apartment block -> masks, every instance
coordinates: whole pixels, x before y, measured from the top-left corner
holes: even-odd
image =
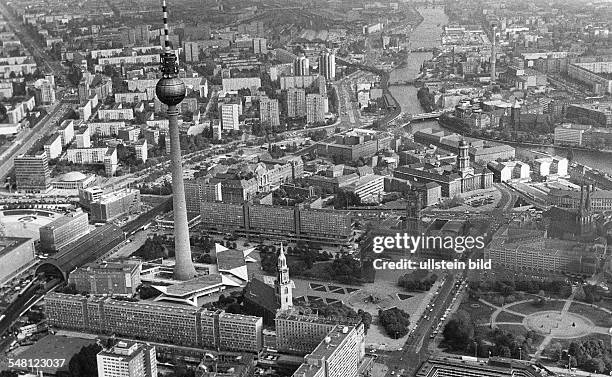
[[[222,195],[221,182],[213,182],[208,178],[201,177],[193,180],[185,180],[184,184],[185,188],[185,193],[187,201],[187,206],[186,208],[188,213],[196,215],[200,213],[200,208],[201,202],[208,201],[214,202],[221,201],[223,199]]]
[[[258,317],[237,315],[224,312],[220,310],[212,311],[206,309],[163,302],[117,300],[109,297],[75,295],[51,292],[45,296],[45,313],[49,326],[57,328],[88,331],[97,333],[129,337],[146,341],[172,344],[180,346],[251,352],[256,353],[261,349],[262,339],[262,319]]]
[[[240,104],[232,103],[222,103],[220,107],[219,111],[221,119],[221,125],[223,130],[239,130],[239,124]]]
[[[320,94],[306,94],[306,109],[307,123],[312,124],[321,123],[325,123],[325,103],[326,97]]]
[[[287,90],[287,117],[301,117],[306,116],[306,93],[304,89],[295,88],[291,88]]]
[[[46,141],[44,145],[44,149],[48,159],[51,160],[58,158],[62,152],[62,139],[60,134],[54,134]]]
[[[279,115],[279,109],[278,100],[265,97],[260,97],[260,121],[262,124],[269,125],[273,127],[276,127],[280,125]]]
[[[233,351],[244,351],[257,352],[262,349],[263,342],[262,338],[263,320],[261,317],[248,316],[223,312],[219,314],[219,344],[222,349]]]

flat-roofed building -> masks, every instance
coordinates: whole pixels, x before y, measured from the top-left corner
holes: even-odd
[[[363,325],[353,326],[336,325],[324,338],[304,359],[304,363],[294,372],[293,377],[357,377],[360,365],[364,355],[364,344]]]
[[[280,125],[280,121],[279,118],[280,114],[278,100],[269,98],[264,96],[260,98],[260,121],[262,124],[269,125],[275,127]]]
[[[278,311],[275,319],[276,335],[276,349],[282,352],[301,354],[306,354],[316,348],[317,346],[325,337],[338,323],[338,321],[323,318],[316,315],[304,315],[295,313],[291,311]]]
[[[347,186],[345,189],[352,192],[359,197],[362,202],[378,202],[384,190],[385,177],[383,176],[371,174],[361,177],[358,181]]]
[[[258,77],[246,77],[242,78],[224,78],[222,81],[223,91],[227,92],[232,91],[236,91],[240,89],[249,89],[253,88],[257,89],[261,87],[261,79]]]
[[[87,331],[103,334],[138,338],[146,341],[166,343],[180,346],[239,351],[255,353],[260,352],[262,341],[262,319],[258,317],[232,314],[219,310],[212,311],[201,307],[161,302],[120,300],[108,297],[75,295],[51,292],[45,296],[45,312],[49,326],[57,328]]]
[[[95,294],[124,295],[131,296],[136,293],[140,282],[141,263],[136,263],[105,262],[103,263],[90,263],[78,268],[69,274],[69,284],[74,286],[77,291]]]
[[[0,284],[4,284],[9,279],[23,271],[23,269],[28,267],[35,260],[34,245],[34,241],[28,238],[8,237],[0,237]]]
[[[219,105],[219,111],[221,119],[221,125],[223,130],[239,130],[240,121],[239,123],[240,104],[234,103],[224,103]]]
[[[304,89],[298,88],[291,88],[287,90],[287,98],[286,102],[287,106],[287,117],[302,117],[306,115],[306,93]]]
[[[100,351],[96,356],[98,373],[98,377],[158,377],[157,366],[156,351],[154,346],[146,344],[141,344],[134,342],[119,341],[114,346],[107,350]]]
[[[248,351],[257,353],[262,349],[263,343],[262,335],[263,321],[261,317],[248,316],[223,312],[219,314],[219,344],[222,349],[233,351]]]
[[[442,355],[434,355],[424,362],[418,371],[415,377],[434,377],[453,376],[476,377],[551,377],[556,375],[544,368],[538,367],[529,362],[497,357],[493,357],[486,359],[464,356],[460,356],[446,354]]]
[[[47,154],[48,159],[51,160],[59,158],[62,152],[62,140],[60,134],[54,134],[46,141],[44,145],[44,149]]]
[[[79,189],[79,204],[86,209],[90,208],[92,202],[97,201],[101,197],[104,192],[104,190],[97,186],[87,187],[88,188]]]
[[[17,189],[18,191],[32,193],[43,193],[49,190],[51,180],[47,154],[43,151],[32,155],[23,154],[18,156],[14,159],[14,165]]]
[[[62,140],[62,146],[66,146],[71,143],[74,138],[74,120],[68,119],[69,120],[64,120],[60,125],[58,130]]]
[[[306,95],[306,111],[307,123],[314,124],[321,123],[325,123],[325,106],[326,96],[319,94],[311,93]]]
[[[547,196],[549,204],[562,208],[579,209],[583,194],[580,190],[575,190],[556,188],[551,188]],[[612,190],[596,190],[589,192],[588,198],[589,204],[592,211],[597,212],[612,211]]]
[[[136,189],[125,188],[120,190],[101,195],[98,199],[90,203],[92,221],[101,222],[106,222],[127,214],[139,213],[141,207],[140,192]]]
[[[216,202],[217,201],[223,201],[221,185],[223,184],[219,181],[212,183],[210,178],[200,177],[192,180],[185,180],[185,190],[187,201],[187,212],[193,214],[199,214],[201,202],[208,201]]]
[[[583,137],[584,133],[591,129],[591,125],[566,124],[562,124],[554,128],[554,145],[571,146],[583,146]]]
[[[227,231],[236,231],[261,235],[266,235],[297,239],[314,240],[335,244],[344,244],[348,239],[352,231],[351,218],[346,211],[308,208],[301,206],[291,207],[244,203],[201,202],[201,224],[204,228]]]
[[[516,229],[505,226],[496,233],[485,251],[485,258],[491,260],[494,267],[518,271],[526,270],[563,273],[591,274],[595,273],[598,260],[603,257],[586,245],[582,243],[549,238],[545,238],[544,232],[528,231],[521,229]]]
[[[81,237],[89,232],[89,217],[87,213],[81,211],[68,214],[53,221],[39,228],[40,240],[40,245],[43,250],[55,252],[60,250],[65,246]]]
[[[586,118],[597,123],[602,127],[612,127],[612,102],[595,102],[597,103],[575,104],[570,104],[566,109],[567,118],[573,119]]]

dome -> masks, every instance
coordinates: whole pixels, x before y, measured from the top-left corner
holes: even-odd
[[[64,182],[74,182],[83,180],[87,178],[85,174],[82,173],[77,171],[72,171],[74,172],[68,172],[64,174],[61,175],[58,180]]]
[[[156,94],[159,100],[163,103],[169,106],[178,104],[185,98],[186,90],[185,84],[178,78],[163,78],[158,81],[156,88]]]

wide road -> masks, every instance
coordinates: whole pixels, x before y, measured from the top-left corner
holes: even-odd
[[[421,364],[429,357],[428,348],[430,337],[435,327],[446,310],[452,303],[453,290],[456,280],[452,275],[447,275],[446,279],[439,292],[432,301],[432,305],[433,311],[428,313],[423,315],[419,320],[416,327],[401,351],[397,351],[390,354],[386,357],[384,362],[389,368],[387,375],[391,377],[391,372],[395,373],[404,368],[403,376],[414,376]],[[425,315],[430,319],[425,320]]]
[[[26,152],[39,140],[44,137],[53,130],[59,120],[66,116],[71,109],[71,105],[67,103],[61,103],[51,107],[51,112],[40,121],[32,128],[24,131],[16,138],[12,147],[0,156],[0,182],[3,182],[13,167],[15,157]]]
[[[17,35],[24,46],[30,53],[33,56],[43,63],[46,68],[47,72],[54,74],[56,76],[63,76],[63,69],[60,62],[56,61],[49,55],[48,55],[35,39],[29,34],[29,32],[21,22],[21,21],[14,16],[9,10],[4,2],[0,0],[0,12],[8,23],[13,32]]]

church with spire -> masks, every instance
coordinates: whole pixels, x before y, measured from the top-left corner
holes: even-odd
[[[287,258],[284,246],[281,244],[278,256],[276,277],[272,279],[268,276],[254,277],[249,282],[245,288],[243,305],[248,314],[261,316],[266,324],[272,325],[276,316],[277,311],[283,311],[293,308],[293,290],[295,286],[294,282],[290,279],[289,270],[287,263]]]

